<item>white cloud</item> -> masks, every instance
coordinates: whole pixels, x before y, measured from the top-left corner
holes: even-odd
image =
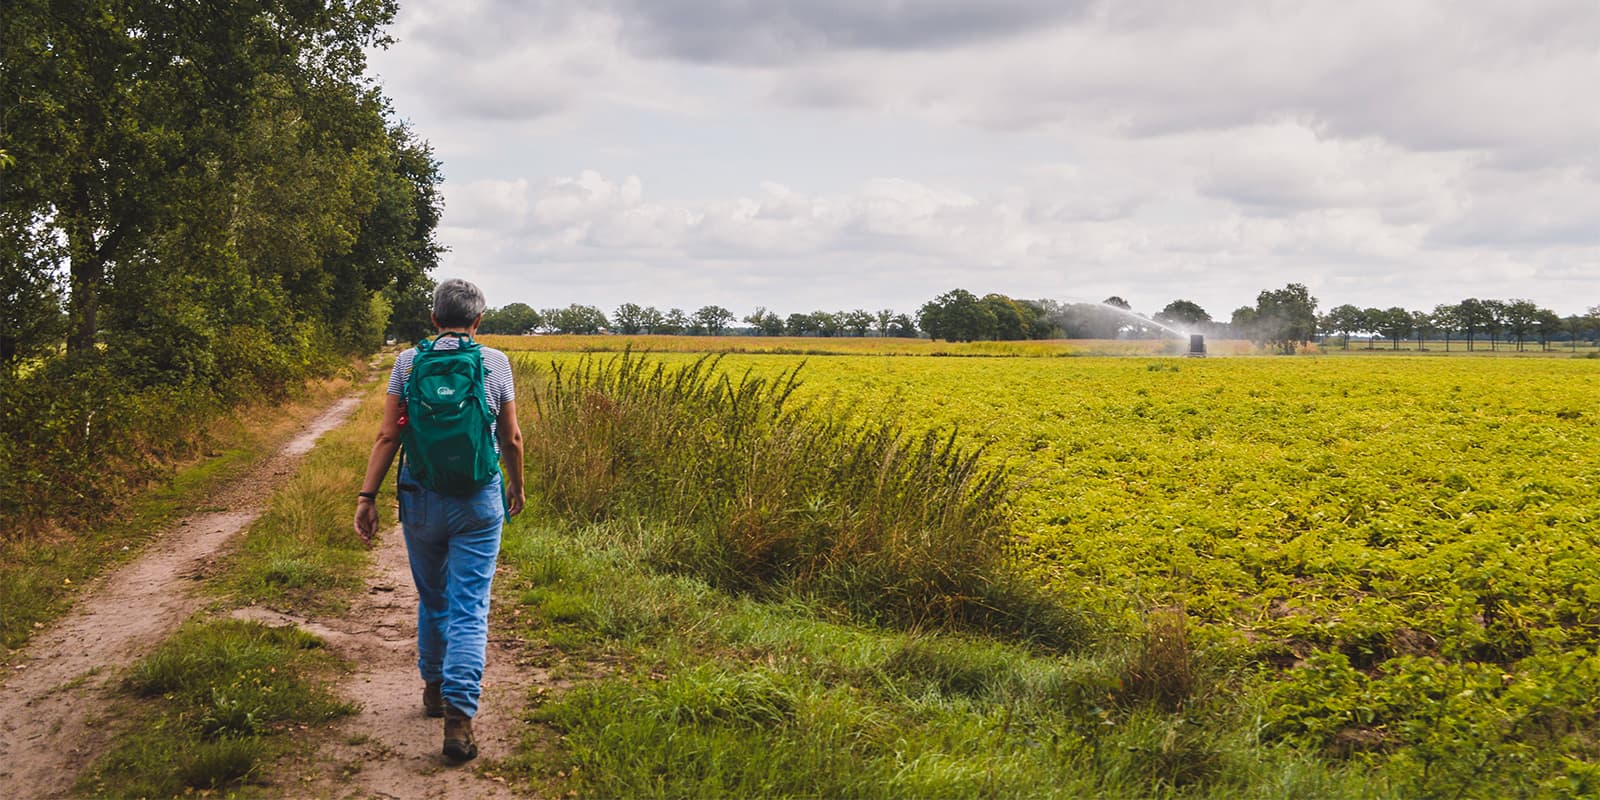
[[[1589,278],[1600,263],[1600,234],[1591,219],[1600,198],[1600,106],[1588,97],[1600,77],[1600,10],[1589,0],[1316,3],[1303,0],[1175,4],[1161,0],[1097,0],[1083,3],[836,0],[806,4],[619,0],[602,3],[473,1],[458,5],[405,7],[395,50],[376,58],[389,90],[446,162],[448,266],[527,287],[530,281],[593,303],[673,297],[678,304],[910,305],[955,285],[1027,295],[1126,296],[1152,311],[1177,295],[1199,300],[1217,316],[1288,280],[1308,283],[1328,302],[1425,307],[1461,296],[1529,296],[1568,312],[1600,301]],[[832,133],[848,125],[859,146]]]

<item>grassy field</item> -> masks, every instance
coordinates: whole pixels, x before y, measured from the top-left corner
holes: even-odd
[[[928,359],[849,356],[809,359],[793,398],[822,416],[866,422],[892,418],[911,431],[949,427],[1012,476],[1011,517],[1028,572],[1099,619],[1108,637],[1147,635],[1151,616],[1178,610],[1197,658],[1219,667],[1241,706],[1258,708],[1259,738],[1333,760],[1384,766],[1400,793],[1489,795],[1513,785],[1556,796],[1595,785],[1600,684],[1600,565],[1597,561],[1600,459],[1600,376],[1589,359],[1362,357],[1179,360],[1175,358],[1004,358]],[[792,355],[731,353],[719,363],[729,375],[775,376],[800,362]],[[528,353],[520,357],[525,370],[579,357]]]

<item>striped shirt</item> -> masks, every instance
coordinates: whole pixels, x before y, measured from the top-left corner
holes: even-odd
[[[498,416],[503,403],[515,401],[515,391],[509,359],[503,352],[483,345],[480,349],[485,372],[485,394],[492,415],[491,432],[495,432]],[[405,384],[411,373],[417,350],[413,347],[403,352],[396,358],[388,384],[387,393],[405,398]],[[456,349],[459,345],[459,340],[452,336],[441,336],[434,346],[440,349]],[[499,446],[497,435],[495,439],[497,453]]]

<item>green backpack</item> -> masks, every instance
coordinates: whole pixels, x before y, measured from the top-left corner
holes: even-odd
[[[498,473],[498,458],[491,426],[493,418],[487,399],[481,348],[469,335],[452,333],[419,342],[404,394],[406,422],[402,429],[402,465],[408,465],[411,475],[425,487],[443,495],[465,496],[489,483]],[[446,335],[458,337],[457,349],[438,349],[435,344]]]

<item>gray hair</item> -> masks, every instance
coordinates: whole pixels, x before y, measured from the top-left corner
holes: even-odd
[[[487,304],[483,292],[474,284],[461,279],[450,279],[438,284],[433,295],[433,311],[437,324],[442,328],[468,327],[485,311]]]

